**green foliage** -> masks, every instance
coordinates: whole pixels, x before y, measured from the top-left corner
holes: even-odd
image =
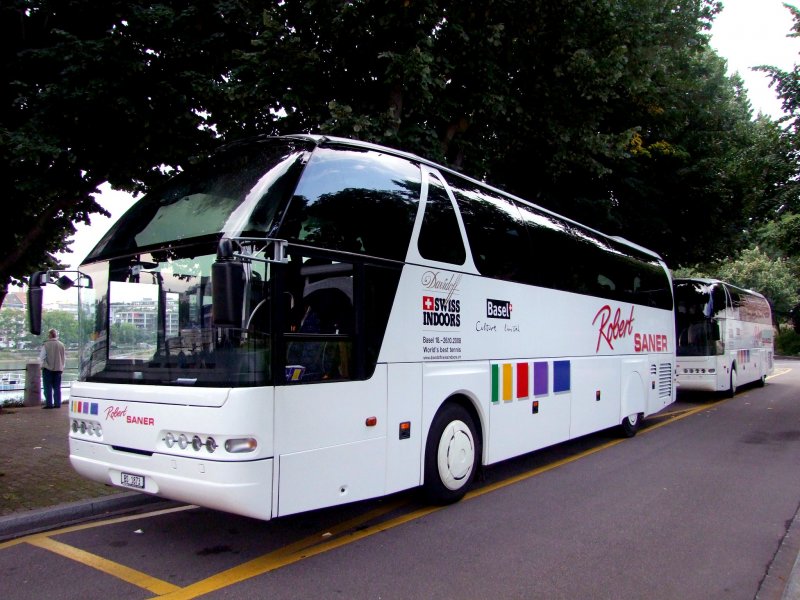
[[[0,156],[8,172],[0,181],[0,193],[12,210],[6,213],[6,235],[0,243],[0,285],[21,280],[33,270],[55,265],[52,254],[64,250],[77,222],[90,223],[92,213],[107,214],[92,197],[98,185],[108,180],[115,188],[140,192],[163,178],[160,165],[176,167],[213,145],[215,135],[204,126],[205,99],[214,97],[237,40],[247,43],[249,35],[222,6],[233,7],[230,2],[190,4],[174,2],[158,4],[136,2],[73,0],[68,3],[44,0],[14,0],[0,5],[0,19],[4,41],[0,58],[5,77],[0,112]]]
[[[743,250],[736,259],[705,267],[697,265],[674,270],[674,277],[704,277],[720,279],[736,285],[762,293],[770,302],[773,312],[773,317],[776,322],[785,321],[800,299],[798,292],[797,279],[789,263],[783,259],[774,259],[757,247]]]
[[[776,354],[786,356],[800,356],[800,333],[786,326],[781,326],[775,340],[775,350]]]
[[[604,231],[623,236],[660,252],[672,266],[720,259],[741,245],[754,224],[767,223],[780,205],[788,203],[788,182],[794,165],[785,161],[787,141],[769,121],[754,121],[739,79],[726,76],[724,61],[709,48],[707,32],[720,8],[717,0],[479,0],[423,0],[416,2],[332,2],[325,0],[265,3],[248,0],[134,2],[79,0],[13,0],[0,6],[4,45],[0,58],[6,77],[0,109],[0,152],[10,174],[0,180],[0,190],[11,211],[7,235],[0,244],[0,285],[25,278],[30,272],[55,263],[51,254],[64,250],[75,224],[103,212],[91,195],[104,180],[119,190],[144,191],[161,181],[165,170],[182,168],[220,143],[255,134],[326,133],[383,143],[437,160]]]
[[[0,337],[8,347],[16,347],[19,342],[25,340],[27,333],[27,316],[25,311],[18,309],[0,309]]]
[[[55,327],[59,332],[59,339],[68,346],[80,343],[79,335],[78,322],[76,315],[68,311],[58,310],[44,310],[42,318],[42,332],[38,337],[29,333],[27,315],[24,310],[4,308],[0,310],[0,339],[6,340],[10,348],[33,348],[38,349],[47,338],[48,330]]]

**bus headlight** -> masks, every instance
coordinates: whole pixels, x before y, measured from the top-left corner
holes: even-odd
[[[70,429],[73,434],[78,434],[90,436],[102,437],[102,426],[97,422],[78,419],[72,419],[70,423]]]
[[[205,435],[200,433],[168,431],[161,433],[161,439],[167,449],[180,450],[184,450],[188,452],[200,452],[204,451],[210,454],[214,453],[217,449],[223,446],[226,451],[230,453],[246,453],[255,451],[258,445],[257,439],[250,437],[233,438],[218,442],[214,437]],[[98,426],[98,436],[99,434],[99,424]]]

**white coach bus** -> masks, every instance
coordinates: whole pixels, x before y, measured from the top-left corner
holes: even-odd
[[[672,276],[656,254],[623,240],[607,236],[420,157],[376,145],[322,136],[261,137],[221,149],[199,168],[188,170],[138,201],[88,255],[77,276],[83,332],[81,371],[70,392],[70,460],[77,473],[96,481],[264,520],[420,487],[433,502],[459,501],[481,467],[609,427],[633,436],[643,419],[675,401]],[[65,273],[36,272],[31,278],[31,328],[40,327],[41,284],[64,279]]]
[[[674,285],[677,349],[676,368],[678,389],[690,391],[725,392],[732,397],[736,394],[737,386],[755,382],[763,386],[774,368],[774,334],[770,304],[763,295],[716,279],[686,278],[675,278]]]

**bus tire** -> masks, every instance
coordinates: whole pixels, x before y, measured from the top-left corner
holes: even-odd
[[[728,398],[732,398],[736,395],[737,387],[737,375],[735,367],[734,369],[731,369],[730,378],[730,386],[728,392]]]
[[[621,423],[620,429],[624,437],[632,437],[636,435],[640,427],[643,416],[643,413],[635,413],[624,418]]]
[[[766,374],[762,374],[758,381],[758,387],[765,387],[767,378]]]
[[[425,466],[423,492],[428,501],[438,504],[449,504],[462,499],[475,477],[480,457],[480,444],[472,417],[466,409],[451,402],[442,407],[434,418],[429,431],[425,452]]]

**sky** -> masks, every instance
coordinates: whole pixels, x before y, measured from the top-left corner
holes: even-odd
[[[782,116],[780,104],[769,84],[765,74],[751,71],[752,67],[765,64],[788,70],[792,69],[800,54],[800,39],[786,37],[791,31],[793,21],[790,11],[783,6],[782,0],[723,0],[724,10],[716,17],[711,32],[711,43],[718,53],[727,60],[729,73],[738,72],[743,79],[755,114],[761,111],[775,118]],[[78,224],[71,248],[73,252],[57,255],[61,261],[75,269],[116,220],[131,206],[134,200],[129,194],[112,190],[105,184],[95,199],[113,215],[110,219],[96,214],[91,216],[91,225]],[[791,3],[800,8],[800,0]]]
[[[775,118],[782,116],[780,104],[769,85],[769,81],[765,73],[753,72],[751,68],[760,65],[768,65],[791,71],[800,53],[800,39],[787,37],[792,31],[793,19],[790,11],[785,7],[783,0],[722,0],[724,8],[716,18],[711,30],[711,44],[724,59],[728,60],[728,73],[738,72],[745,82],[754,113],[763,112]],[[800,2],[796,0],[787,3],[800,8]]]

